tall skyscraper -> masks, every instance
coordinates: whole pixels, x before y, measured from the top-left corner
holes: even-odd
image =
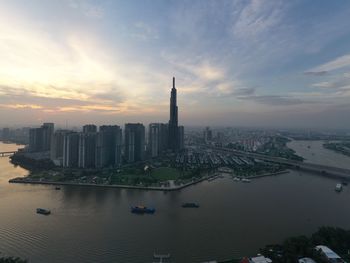
[[[5,141],[9,140],[10,136],[10,129],[8,128],[3,128],[2,133],[2,140]]]
[[[203,133],[204,137],[205,144],[206,143],[207,143],[211,141],[212,141],[212,132],[210,128],[211,127],[206,127]]]
[[[94,168],[95,166],[95,160],[96,140],[96,133],[94,132],[81,132],[83,133],[79,133],[79,146],[78,163],[78,167],[85,168]]]
[[[43,132],[44,132],[42,128],[31,128],[29,131],[29,146],[28,148],[30,152],[36,152],[43,151],[44,147],[43,146]]]
[[[179,126],[178,129],[178,136],[179,146],[179,150],[185,149],[184,148],[184,126]]]
[[[168,138],[169,148],[170,149],[175,152],[179,149],[178,132],[178,116],[177,95],[177,91],[175,87],[175,77],[173,77],[173,86],[171,90],[170,105],[170,116],[168,130],[169,134]]]
[[[32,152],[49,151],[51,146],[51,143],[54,131],[54,123],[45,123],[39,128],[33,128],[29,130],[29,150]]]
[[[122,130],[119,126],[115,125],[105,125],[100,127],[100,129],[97,135],[96,154],[96,167],[116,166],[120,166],[122,162]]]
[[[54,134],[51,142],[50,153],[50,159],[57,165],[62,165],[63,159],[63,150],[64,138],[65,134],[69,133],[69,131],[65,130],[57,130]]]
[[[149,126],[148,146],[148,150],[149,156],[154,157],[158,156],[163,152],[167,150],[168,146],[168,124],[160,123],[151,123]]]
[[[54,123],[42,123],[44,124],[40,127],[43,129],[43,139],[42,137],[43,143],[43,151],[49,151],[51,146],[51,142],[53,137],[54,131]]]
[[[92,124],[88,124],[83,126],[83,131],[84,133],[91,132],[97,132],[97,126]]]
[[[63,151],[63,167],[77,167],[78,165],[79,151],[79,134],[75,132],[72,132],[65,134],[64,138]]]
[[[143,124],[139,123],[127,123],[129,124],[125,124],[125,158],[128,163],[130,163],[144,160],[145,150],[145,128]]]
[[[149,130],[148,149],[149,153],[152,158],[155,157],[157,157],[160,153],[160,146],[161,142],[160,131],[160,124],[158,123],[151,123],[149,126]]]

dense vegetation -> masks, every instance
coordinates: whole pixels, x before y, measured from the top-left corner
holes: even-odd
[[[274,263],[292,263],[297,262],[298,259],[302,257],[308,257],[312,258],[317,262],[322,263],[326,262],[319,252],[315,250],[315,246],[320,245],[326,245],[340,255],[345,260],[350,259],[348,252],[350,248],[350,231],[345,230],[340,228],[328,227],[322,227],[310,237],[303,236],[293,237],[286,239],[283,244],[273,245],[269,245],[262,249],[261,249],[260,253],[272,259]]]
[[[341,153],[345,155],[350,156],[350,142],[338,142],[336,143],[327,143],[323,144],[323,147],[327,149],[333,150],[333,151]]]
[[[17,257],[0,257],[0,263],[27,263],[27,260],[24,260]]]
[[[37,171],[51,169],[55,168],[55,166],[53,162],[49,159],[40,160],[36,160],[29,158],[22,154],[15,154],[10,157],[10,159],[12,164],[21,166],[22,167],[25,169],[32,171]]]
[[[287,142],[291,141],[287,138],[283,137],[274,137],[269,143],[265,144],[263,149],[260,150],[260,152],[274,157],[280,157],[293,160],[299,161],[303,161],[303,158],[295,154],[295,151],[287,147]]]

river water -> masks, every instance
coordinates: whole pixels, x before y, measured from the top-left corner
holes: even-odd
[[[323,146],[324,141],[299,141],[293,140],[286,145],[295,151],[296,151],[296,154],[301,156],[305,158],[304,162],[309,162],[318,164],[337,167],[341,168],[350,169],[350,157],[325,148]]]
[[[53,186],[39,185],[8,184],[10,178],[27,175],[27,171],[10,164],[7,157],[2,157],[0,163],[0,250],[2,254],[26,258],[32,262],[153,262],[153,252],[172,254],[172,262],[199,262],[215,259],[219,260],[256,254],[259,248],[267,244],[278,242],[289,236],[303,234],[309,235],[323,225],[337,226],[350,229],[350,185],[339,194],[333,190],[337,181],[331,179],[309,174],[296,172],[253,180],[250,184],[235,182],[229,178],[218,179],[210,182],[206,181],[177,192],[163,192],[119,189],[112,189],[66,186],[56,191]],[[137,204],[153,205],[157,210],[154,215],[135,215],[130,213],[130,206]],[[182,202],[200,202],[200,209],[181,209]],[[39,215],[34,212],[37,207],[49,208],[53,213],[48,216]],[[0,151],[13,150],[19,146],[0,143]]]

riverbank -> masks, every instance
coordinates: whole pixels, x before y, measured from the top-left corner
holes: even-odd
[[[270,176],[274,176],[282,174],[285,174],[291,172],[288,170],[283,170],[285,171],[281,171],[273,173],[267,173],[259,175],[257,175],[246,177],[248,179],[258,178]]]
[[[165,186],[142,186],[124,185],[112,184],[114,185],[100,184],[86,183],[66,182],[48,181],[31,179],[27,177],[20,177],[9,180],[9,183],[32,184],[53,185],[58,185],[65,186],[63,185],[74,186],[99,187],[110,188],[116,188],[133,189],[140,190],[163,191],[177,191],[185,188],[199,183],[206,180],[211,181],[222,177],[218,174],[214,174],[209,176],[204,176],[199,179],[183,184],[179,185]],[[246,177],[248,179],[259,178],[263,177],[272,176],[289,173],[289,171],[282,171],[274,173],[268,173],[254,176]]]
[[[36,180],[31,179],[26,177],[22,177],[11,179],[10,178],[9,183],[33,184],[54,185],[61,185],[78,186],[97,187],[114,188],[135,189],[142,190],[165,191],[176,191],[196,184],[201,182],[205,180],[208,180],[217,176],[217,174],[213,174],[215,175],[208,176],[204,176],[199,179],[180,185],[164,186],[157,187],[155,186],[142,186],[124,185],[120,185],[112,184],[114,185],[101,184],[85,183],[67,182],[63,182]]]

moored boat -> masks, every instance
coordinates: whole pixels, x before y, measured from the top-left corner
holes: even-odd
[[[250,183],[252,181],[249,179],[243,178],[241,181],[246,183]]]
[[[151,214],[155,213],[155,209],[153,208],[149,208],[145,206],[142,206],[138,205],[140,206],[135,206],[131,207],[131,212],[134,213],[142,214],[147,213]]]
[[[197,203],[187,202],[189,203],[183,203],[182,206],[184,208],[199,208],[199,204]]]
[[[36,211],[36,213],[46,215],[48,215],[52,212],[49,210],[41,208],[37,208]]]
[[[336,183],[335,191],[340,192],[342,191],[342,184],[338,183],[337,185]]]

